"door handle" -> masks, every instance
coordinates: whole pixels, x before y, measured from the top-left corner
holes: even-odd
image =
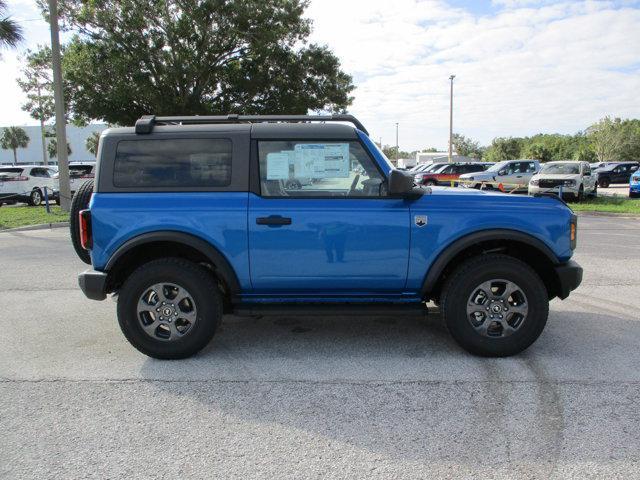
[[[287,217],[283,217],[278,215],[273,215],[266,217],[256,217],[256,224],[261,225],[276,226],[289,225],[292,223],[291,218]]]

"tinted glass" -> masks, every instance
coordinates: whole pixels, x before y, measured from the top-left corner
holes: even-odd
[[[118,143],[114,168],[114,186],[121,187],[223,187],[231,183],[232,144],[230,140],[224,139],[168,139],[166,140],[146,140],[122,141]]]
[[[566,163],[557,163],[547,164],[542,167],[540,173],[549,174],[579,174],[579,170],[580,166],[577,162],[570,162]]]
[[[264,196],[312,197],[379,196],[385,195],[384,186],[384,179],[367,153],[358,142],[350,141],[338,142],[300,141],[262,141],[258,144],[260,167],[261,193]]]

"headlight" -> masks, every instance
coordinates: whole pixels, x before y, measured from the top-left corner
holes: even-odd
[[[534,186],[538,186],[539,184],[539,180],[537,179],[533,179],[530,181],[530,185]]]
[[[569,187],[574,187],[576,185],[576,181],[574,180],[564,180],[563,185]]]

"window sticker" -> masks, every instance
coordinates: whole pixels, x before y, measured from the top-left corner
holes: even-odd
[[[295,147],[294,168],[295,176],[299,178],[349,178],[349,143],[343,144],[297,144]]]
[[[285,151],[286,152],[272,153],[267,154],[267,180],[285,180],[289,179],[289,161],[290,157],[289,153]]]

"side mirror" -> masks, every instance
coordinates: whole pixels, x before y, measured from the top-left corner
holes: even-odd
[[[388,192],[389,196],[404,196],[412,192],[414,183],[414,176],[394,168],[390,173],[388,181]]]

